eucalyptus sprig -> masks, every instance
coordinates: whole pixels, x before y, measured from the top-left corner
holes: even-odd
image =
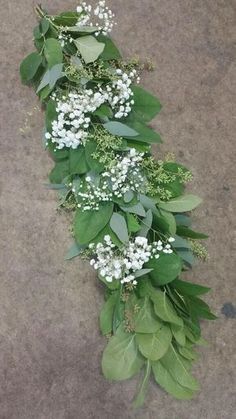
[[[101,0],[94,9],[84,2],[75,10],[51,16],[39,5],[35,10],[40,20],[34,31],[34,43],[36,50],[25,58],[21,64],[20,71],[22,82],[33,87],[45,110],[45,126],[43,134],[43,142],[55,164],[50,174],[51,188],[59,191],[60,207],[71,211],[74,217],[73,228],[74,243],[65,256],[68,260],[78,256],[89,259],[105,289],[105,301],[100,314],[100,332],[109,338],[102,360],[102,371],[108,380],[124,380],[132,377],[143,370],[142,379],[135,405],[140,406],[144,401],[150,377],[153,376],[157,384],[178,399],[191,399],[199,389],[199,385],[191,373],[191,366],[198,357],[195,346],[202,344],[200,320],[215,318],[201,296],[208,292],[209,288],[183,280],[182,275],[191,269],[197,258],[207,259],[206,250],[199,241],[208,238],[205,234],[194,231],[191,227],[190,213],[201,203],[201,199],[194,195],[185,193],[185,184],[192,179],[191,171],[171,159],[155,160],[151,154],[151,145],[162,143],[160,136],[148,124],[161,111],[161,104],[157,98],[139,86],[139,78],[136,61],[127,62],[123,60],[119,51],[109,34],[114,23],[114,15]]]

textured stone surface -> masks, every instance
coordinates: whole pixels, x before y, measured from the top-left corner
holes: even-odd
[[[137,384],[136,380],[115,384],[107,383],[100,372],[100,360],[105,341],[99,334],[97,326],[98,313],[102,300],[102,292],[92,271],[87,264],[79,260],[68,263],[63,261],[64,253],[71,242],[68,216],[56,214],[56,195],[44,187],[52,164],[41,146],[41,134],[43,115],[34,107],[38,106],[34,93],[20,84],[18,73],[19,62],[32,48],[32,30],[34,23],[33,0],[1,0],[1,69],[0,73],[1,127],[1,204],[0,361],[0,419],[82,419],[86,418],[107,419],[234,419],[236,410],[234,393],[235,381],[235,357],[233,344],[235,340],[235,319],[220,312],[225,303],[235,303],[235,274],[234,257],[236,248],[235,193],[236,170],[235,165],[236,99],[235,64],[236,40],[236,4],[234,0],[110,0],[119,21],[113,36],[127,57],[138,53],[142,59],[151,58],[156,67],[155,72],[145,74],[143,84],[159,96],[165,108],[153,124],[161,133],[165,142],[162,151],[174,151],[179,160],[192,168],[195,178],[191,188],[204,198],[204,203],[194,216],[194,223],[201,232],[205,230],[210,234],[209,247],[211,258],[207,266],[199,265],[190,276],[197,281],[208,284],[214,289],[207,299],[219,317],[219,321],[203,324],[203,333],[210,343],[210,347],[201,349],[202,356],[195,371],[203,387],[197,398],[189,402],[179,402],[172,399],[152,383],[144,409],[133,412],[131,402]],[[44,1],[44,5],[52,12],[75,7],[73,0]]]

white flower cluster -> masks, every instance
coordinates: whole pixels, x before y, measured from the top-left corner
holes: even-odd
[[[97,32],[96,30],[95,35],[99,35],[99,33],[106,35],[111,32],[114,25],[114,19],[115,15],[106,5],[106,0],[100,0],[92,11],[92,5],[87,5],[87,2],[82,2],[77,8],[77,12],[82,14],[81,15],[78,20],[77,25],[80,26],[84,26],[88,25],[97,27]],[[93,21],[94,17],[98,20],[95,24]]]
[[[72,189],[78,201],[78,207],[84,211],[93,209],[98,211],[100,202],[112,201],[113,197],[121,198],[126,192],[145,192],[146,181],[142,173],[140,164],[143,158],[143,153],[139,153],[134,149],[130,149],[126,155],[117,156],[116,160],[111,168],[103,173],[100,178],[97,177],[95,182],[93,176],[87,175],[84,183],[81,183],[77,190],[74,186]]]
[[[84,143],[88,135],[87,129],[92,119],[88,115],[92,113],[104,103],[105,99],[103,95],[99,92],[94,93],[92,89],[85,89],[81,92],[72,92],[68,94],[68,97],[63,96],[61,100],[57,100],[57,105],[56,110],[58,115],[58,119],[52,122],[52,134],[46,133],[45,137],[53,142],[57,144],[57,148],[61,149],[65,147],[70,147],[75,149],[82,143]]]
[[[131,110],[131,106],[134,104],[134,100],[128,101],[133,94],[132,90],[129,87],[136,75],[136,71],[134,70],[128,75],[121,70],[116,70],[118,78],[112,82],[112,85],[101,87],[96,91],[84,88],[79,91],[74,91],[68,94],[68,97],[64,96],[60,99],[57,99],[57,105],[56,110],[58,114],[58,119],[52,122],[52,134],[46,133],[45,137],[53,142],[57,144],[56,148],[61,149],[65,147],[69,147],[76,149],[81,143],[85,143],[88,134],[87,129],[91,121],[90,115],[96,111],[100,106],[106,102],[108,102],[114,111],[116,112],[114,116],[117,118],[126,117]]]
[[[132,283],[133,285],[137,285],[137,274],[150,259],[154,258],[158,259],[161,252],[168,253],[173,253],[170,243],[176,240],[171,237],[168,239],[169,243],[165,244],[161,241],[155,242],[149,245],[147,238],[138,236],[121,249],[117,249],[115,245],[113,244],[110,236],[106,235],[104,238],[104,243],[92,244],[89,245],[90,249],[94,251],[95,258],[90,261],[91,266],[98,270],[100,275],[108,282],[112,282],[114,280],[120,280],[121,284]]]
[[[116,69],[116,73],[119,77],[118,79],[113,81],[112,86],[113,87],[107,86],[107,91],[109,95],[109,99],[108,100],[112,108],[112,109],[116,109],[115,118],[119,119],[127,116],[131,111],[131,107],[134,103],[134,100],[132,99],[133,93],[130,86],[135,78],[138,83],[140,78],[136,77],[137,71],[134,69],[128,74],[124,72],[120,69]]]

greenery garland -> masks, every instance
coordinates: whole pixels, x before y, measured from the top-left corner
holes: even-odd
[[[21,64],[20,71],[22,82],[33,86],[46,111],[46,117],[43,141],[56,165],[50,173],[51,188],[59,191],[60,206],[74,213],[73,235],[75,240],[65,259],[71,259],[79,255],[89,258],[105,288],[105,302],[100,315],[100,327],[102,334],[108,337],[108,343],[102,357],[102,371],[108,380],[121,380],[128,379],[143,370],[143,377],[135,402],[136,407],[143,403],[151,373],[157,383],[177,399],[190,399],[200,387],[190,371],[192,364],[198,357],[194,347],[205,342],[201,337],[199,319],[215,319],[209,308],[199,296],[208,292],[209,288],[181,280],[181,273],[190,270],[197,256],[204,259],[208,256],[205,248],[196,240],[208,238],[205,234],[192,230],[189,212],[200,204],[201,199],[194,195],[184,193],[184,186],[192,177],[190,171],[170,157],[156,161],[151,155],[151,144],[161,143],[160,136],[147,124],[162,110],[158,99],[139,86],[138,66],[136,61],[125,62],[109,35],[114,23],[114,14],[106,6],[104,1],[99,1],[95,9],[83,2],[75,12],[65,12],[52,17],[39,6],[35,9],[41,20],[34,30],[34,43],[37,51],[27,56]]]

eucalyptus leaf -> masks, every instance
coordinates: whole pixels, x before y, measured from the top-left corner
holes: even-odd
[[[66,254],[65,259],[66,260],[70,260],[76,257],[81,254],[81,253],[85,248],[87,246],[81,245],[75,242],[70,248]]]
[[[146,213],[144,208],[142,204],[141,203],[137,203],[137,204],[129,206],[120,206],[121,209],[125,212],[136,214],[142,217],[145,217]]]
[[[149,298],[150,297],[146,297],[143,299],[138,300],[137,304],[139,308],[139,309],[136,315],[135,313],[134,324],[134,329],[136,333],[154,333],[159,329],[162,327],[162,321],[158,320],[154,313],[153,306]]]
[[[75,40],[74,41],[75,44],[86,64],[96,61],[99,56],[103,51],[105,46],[105,44],[101,42],[98,42],[93,36],[90,35],[86,36],[80,37]]]
[[[34,77],[40,66],[42,62],[42,58],[38,53],[34,52],[33,52],[25,58],[22,62],[20,66],[20,69],[21,79],[23,83],[27,83],[31,81]]]
[[[156,382],[167,392],[177,399],[183,400],[187,400],[191,399],[194,395],[194,391],[180,385],[173,377],[170,373],[167,368],[164,367],[161,361],[157,361],[152,363],[152,371],[153,371]]]
[[[50,85],[48,86],[52,89],[55,85],[57,81],[63,77],[64,77],[64,74],[62,70],[63,68],[63,64],[55,64],[51,69],[47,70],[42,79],[37,89],[36,93],[40,92],[45,86]]]
[[[85,211],[78,209],[75,216],[74,225],[74,232],[76,240],[81,244],[86,244],[92,241],[98,234],[109,222],[112,215],[113,209],[113,204],[109,202],[110,203],[105,203],[100,205],[99,210],[95,211],[91,210]]]
[[[166,322],[175,324],[176,325],[182,327],[183,325],[183,321],[178,315],[168,297],[165,292],[162,291],[154,288],[150,294],[150,297],[154,303],[154,307],[156,315],[161,319]]]
[[[157,332],[150,334],[137,334],[136,337],[140,352],[141,352],[144,357],[152,361],[156,361],[162,358],[168,349],[172,339],[172,335],[169,327],[163,325]]]
[[[130,233],[135,233],[139,231],[140,229],[140,225],[136,218],[133,214],[127,213],[126,212],[126,217],[127,221],[128,229]]]
[[[158,259],[154,258],[150,259],[148,263],[145,266],[154,270],[150,274],[150,275],[156,285],[160,286],[169,283],[178,277],[182,269],[182,263],[180,258],[176,253],[168,254],[161,253]]]
[[[134,103],[134,104],[132,108],[132,111],[136,113],[143,121],[148,122],[152,120],[160,111],[161,109],[161,105],[158,99],[150,93],[146,91],[146,90],[139,86],[133,86],[132,89],[134,96],[133,95]]]
[[[44,51],[45,57],[48,63],[48,65],[49,69],[50,69],[57,64],[61,64],[63,61],[63,55],[61,46],[59,41],[53,38],[48,38],[45,42]]]
[[[101,34],[99,34],[97,38],[100,42],[104,43],[105,45],[104,49],[99,58],[104,61],[111,60],[119,60],[121,57],[121,55],[118,49],[111,38],[108,37]]]
[[[117,297],[117,292],[113,292],[115,293],[112,293],[104,304],[100,313],[100,328],[101,332],[103,335],[107,335],[112,332],[113,324],[113,318],[114,310],[116,305]]]
[[[126,221],[124,217],[118,213],[113,213],[113,214],[110,220],[110,226],[112,230],[117,236],[122,243],[126,243],[129,241],[129,237],[128,232]]]
[[[115,380],[119,381],[128,379],[137,374],[141,368],[143,364],[143,360],[139,353],[134,334],[124,332],[123,328],[120,326],[117,331],[115,335],[110,339],[106,348],[103,354],[102,363],[102,368],[104,376],[109,380]]]
[[[171,283],[171,287],[172,287],[178,291],[181,295],[188,295],[192,296],[201,295],[207,293],[212,289],[201,285],[188,282],[178,279],[177,279]]]
[[[184,330],[184,326],[180,327],[174,324],[171,325],[171,330],[175,339],[179,345],[184,346],[185,346],[186,342],[186,338]]]
[[[123,137],[134,137],[138,135],[138,132],[124,124],[120,122],[116,121],[110,121],[103,124],[104,128],[113,135]]]
[[[151,372],[151,364],[149,360],[146,361],[146,366],[143,378],[138,392],[137,396],[136,396],[133,404],[135,408],[138,408],[142,406],[145,400],[145,398],[147,391],[148,386]]]
[[[172,376],[180,385],[190,389],[191,390],[195,391],[199,390],[199,385],[197,381],[193,378],[186,367],[183,357],[179,354],[172,344],[171,344],[167,352],[162,359],[162,364],[169,372]]]
[[[153,216],[152,215],[152,211],[149,209],[146,214],[146,217],[142,219],[141,224],[141,228],[139,232],[139,236],[143,237],[147,237],[147,235],[152,225]]]
[[[192,210],[196,208],[202,201],[202,199],[197,196],[190,194],[188,195],[184,195],[180,197],[172,199],[167,202],[163,202],[159,203],[160,208],[171,212],[187,212]]]

